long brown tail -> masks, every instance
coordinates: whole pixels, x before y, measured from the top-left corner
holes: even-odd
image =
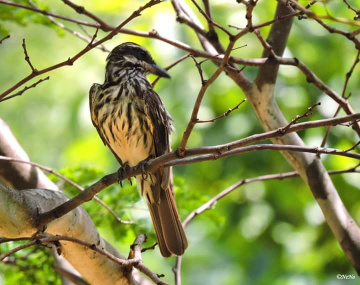
[[[170,186],[165,190],[161,188],[159,203],[153,203],[148,200],[148,205],[157,237],[159,246],[161,253],[164,257],[170,257],[172,254],[177,255],[182,255],[187,247],[188,245],[186,236],[180,220],[173,195]]]

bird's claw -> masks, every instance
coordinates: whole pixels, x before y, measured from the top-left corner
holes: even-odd
[[[127,163],[125,164],[121,167],[118,169],[117,176],[118,182],[122,188],[123,186],[122,181],[124,178],[124,173],[129,167],[129,166]],[[130,182],[131,184],[131,178],[128,178],[128,179]]]
[[[123,167],[121,167],[118,169],[117,176],[117,180],[121,187],[123,187],[122,182],[123,178],[123,174],[124,170]]]
[[[146,166],[148,162],[151,158],[152,157],[149,157],[139,163],[138,166],[141,170],[141,175],[143,180],[147,180],[148,176],[148,174],[146,172]]]

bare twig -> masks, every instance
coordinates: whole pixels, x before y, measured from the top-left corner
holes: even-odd
[[[359,51],[356,56],[355,60],[350,69],[349,72],[346,73],[346,76],[344,85],[342,93],[342,98],[346,98],[347,99],[350,97],[351,93],[347,96],[346,95],[346,90],[351,76],[357,64],[359,63],[360,59],[360,51]],[[331,126],[330,126],[326,128],[326,131],[320,146],[323,147],[325,146],[327,139],[330,133]],[[340,111],[341,107],[340,104],[332,117],[336,117]]]
[[[273,58],[280,64],[297,66],[305,75],[308,82],[313,84],[334,100],[335,102],[339,104],[346,114],[354,114],[354,111],[347,100],[338,95],[338,94],[318,78],[306,65],[296,58],[284,58],[275,55]],[[357,133],[360,137],[360,124],[357,123],[352,126]]]
[[[9,38],[10,38],[10,35],[8,35],[6,36],[0,40],[0,44],[4,43],[2,42],[4,41]]]
[[[354,150],[357,146],[359,146],[360,145],[360,141],[358,141],[355,145],[350,148],[346,150],[343,151],[347,152]]]
[[[17,3],[10,1],[6,1],[0,0],[0,4],[16,7],[28,10],[45,15],[50,16],[64,20],[78,24],[91,27],[95,27],[95,28],[99,26],[98,24],[95,24],[80,20],[75,19],[57,14],[49,12],[36,8],[35,8]]]
[[[93,35],[91,35],[83,25],[78,25],[80,29],[84,32],[89,39],[92,39]],[[101,45],[96,48],[98,48],[104,51],[105,52],[109,52],[111,51],[107,49],[104,44],[101,44]],[[98,28],[97,29],[98,31]]]
[[[173,268],[172,269],[174,274],[175,280],[175,285],[181,285],[181,268],[182,260],[182,256],[177,256],[176,258],[176,262]]]
[[[21,245],[13,249],[2,255],[0,255],[0,261],[2,261],[9,256],[21,250],[32,246],[38,243],[37,239],[23,245]],[[29,237],[28,240],[30,239]]]
[[[38,71],[35,73],[33,72],[29,75],[7,90],[0,95],[0,99],[2,99],[17,88],[38,75],[46,73],[64,66],[70,66],[74,64],[77,60],[92,49],[113,38],[117,34],[118,34],[125,25],[135,18],[141,15],[142,11],[153,6],[162,2],[162,0],[150,0],[148,3],[140,7],[135,11],[127,18],[113,30],[107,35],[103,38],[95,43],[89,44],[74,56],[66,60],[59,63],[43,69]]]
[[[343,0],[346,5],[347,5],[348,9],[352,10],[356,15],[354,18],[354,20],[358,20],[360,17],[360,10],[358,10],[352,7],[347,1],[348,0]]]
[[[76,11],[77,13],[85,15],[90,18],[97,22],[104,31],[107,29],[107,31],[109,31],[108,26],[104,21],[95,15],[88,11],[82,6],[77,5],[74,3],[68,0],[62,0],[62,2],[70,7]]]
[[[264,49],[270,51],[274,56],[274,50],[273,52],[272,48],[268,42],[262,37],[260,31],[258,29],[254,29],[254,34],[255,34],[262,45]]]
[[[166,167],[178,165],[183,165],[196,163],[211,160],[215,160],[226,157],[238,155],[246,153],[255,152],[263,150],[274,150],[278,151],[299,152],[318,154],[328,154],[335,155],[352,158],[360,160],[360,153],[346,152],[342,150],[330,148],[310,147],[294,145],[274,144],[260,144],[243,147],[239,147],[232,150],[221,153],[222,149],[221,148],[217,148],[218,153],[212,153],[212,151],[201,149],[205,152],[210,152],[207,154],[193,156],[189,156],[184,158],[172,160],[172,159],[162,165]]]
[[[204,86],[207,80],[204,79],[203,71],[201,66],[205,61],[206,60],[199,62],[197,61],[195,57],[191,55],[191,57],[193,60],[198,71],[200,78],[202,86],[203,84]]]
[[[307,111],[303,114],[302,115],[298,115],[286,126],[282,129],[280,130],[286,132],[292,125],[296,124],[300,120],[311,115],[312,115],[313,110],[318,106],[321,105],[321,102],[319,102],[312,105],[313,106],[308,107]]]
[[[213,205],[223,198],[242,186],[248,184],[260,181],[277,180],[281,180],[295,177],[299,177],[299,174],[295,171],[290,172],[274,174],[259,176],[259,177],[243,179],[230,186],[215,196],[210,199],[199,207],[191,212],[186,218],[183,222],[183,226],[185,227],[194,219],[199,215],[208,210],[213,209]],[[179,256],[176,258],[176,262],[173,268],[173,270],[175,277],[175,285],[181,285],[181,266],[182,258],[183,257]],[[348,173],[360,173],[360,170],[356,170],[360,165],[360,163],[354,167],[348,169],[342,170],[335,170],[327,172],[331,175],[341,174]]]
[[[223,114],[212,119],[208,120],[197,120],[196,124],[197,123],[210,123],[215,122],[215,121],[223,118],[226,117],[235,110],[239,108],[240,105],[246,101],[246,99],[244,99],[234,107],[229,109]]]
[[[11,241],[22,241],[29,240],[29,238],[27,237],[18,237],[16,238],[0,238],[0,244],[5,243]]]
[[[253,10],[255,7],[258,1],[259,0],[251,0],[242,3],[246,3],[246,18],[248,23],[247,26],[248,27],[250,32],[253,31],[252,14]]]
[[[230,37],[233,35],[223,27],[215,22],[213,20],[208,14],[203,11],[203,10],[198,4],[195,0],[191,0],[194,5],[195,5],[198,10],[205,18],[208,22],[210,26],[211,25],[215,26],[225,33]]]
[[[208,28],[210,33],[215,33],[214,26],[212,22],[212,20],[213,22],[211,9],[210,5],[209,0],[203,0],[204,5],[205,9],[205,11],[209,19],[211,19],[211,21],[208,21]]]
[[[355,44],[356,49],[360,50],[360,41],[349,32],[338,29],[330,26],[324,22],[319,18],[318,18],[316,14],[301,5],[297,2],[293,0],[282,0],[283,3],[286,4],[290,3],[297,9],[302,12],[308,17],[316,21],[317,22],[329,32],[331,33],[335,33],[341,35],[345,37],[351,41]]]
[[[93,36],[88,36],[89,38],[86,37],[82,34],[67,27],[63,24],[55,19],[55,17],[49,15],[45,15],[52,23],[64,30],[68,32],[86,42],[89,43],[91,42],[91,37]],[[103,45],[102,45],[95,47],[105,52],[111,52]],[[39,9],[39,8],[36,3],[32,2],[34,1],[29,0],[29,3],[35,8]],[[79,25],[82,29],[86,31],[83,27],[82,25]]]
[[[7,98],[0,99],[0,102],[8,100],[17,96],[19,96],[23,94],[23,93],[29,89],[34,88],[39,84],[44,81],[49,80],[50,78],[48,75],[47,77],[39,80],[33,84],[29,86],[26,86],[21,90],[20,91],[6,97]]]
[[[134,259],[138,260],[138,261],[135,266],[138,270],[142,272],[150,278],[156,284],[160,284],[164,285],[168,283],[166,283],[160,280],[160,276],[161,277],[165,276],[162,274],[156,274],[146,267],[142,260],[142,252],[143,252],[141,248],[142,244],[146,242],[147,238],[148,237],[144,234],[139,234],[141,235],[138,235],[134,242],[130,247],[130,251],[128,259]]]
[[[183,156],[186,145],[192,131],[196,123],[198,118],[197,117],[200,106],[201,103],[207,89],[216,79],[222,72],[224,69],[225,65],[227,65],[227,62],[230,56],[230,52],[231,52],[235,43],[235,40],[231,40],[228,46],[221,64],[220,66],[210,78],[206,82],[202,77],[201,67],[199,70],[202,82],[202,86],[200,91],[197,97],[190,120],[182,138],[180,145],[177,152],[179,156]]]
[[[150,250],[154,250],[158,244],[157,242],[155,243],[151,246],[144,248],[141,250],[142,253],[147,251]]]
[[[25,56],[25,60],[28,64],[30,67],[32,71],[32,73],[36,73],[34,74],[38,73],[37,69],[35,68],[34,67],[31,62],[30,59],[30,58],[27,52],[25,39],[23,39],[22,47],[23,47],[24,52]]]

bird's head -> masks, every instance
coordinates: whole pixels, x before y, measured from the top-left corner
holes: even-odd
[[[155,62],[150,54],[147,49],[139,45],[132,42],[127,42],[119,45],[114,48],[110,53],[107,58],[107,72],[113,73],[109,69],[116,67],[120,69],[128,68],[132,68],[140,70],[144,72],[145,74],[150,73],[163,77],[170,78],[170,77],[166,70],[158,66]]]

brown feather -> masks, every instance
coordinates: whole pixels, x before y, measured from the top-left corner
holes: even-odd
[[[159,247],[161,252],[164,257],[168,257],[172,254],[177,255],[182,255],[187,247],[188,246],[187,239],[180,220],[173,195],[169,186],[167,189],[161,189],[160,198],[158,204],[150,201],[148,196],[148,204],[158,241],[159,241]]]

